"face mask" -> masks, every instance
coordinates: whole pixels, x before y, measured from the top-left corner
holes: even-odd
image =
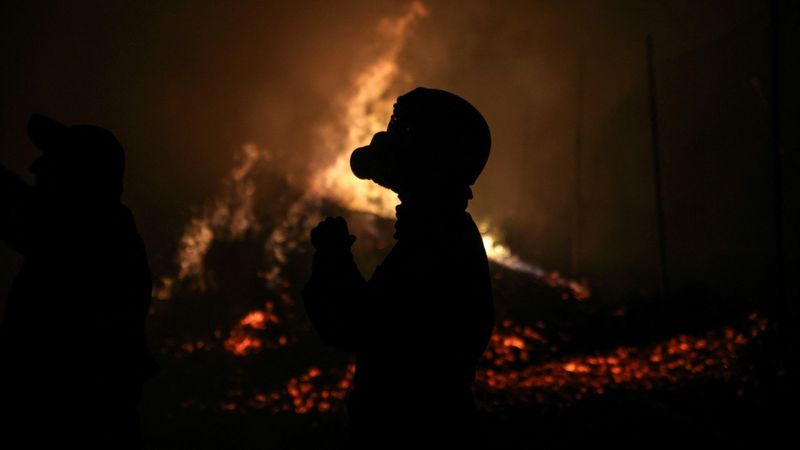
[[[361,179],[370,180],[383,186],[396,191],[397,187],[397,182],[395,174],[399,171],[398,161],[396,155],[397,151],[392,144],[386,132],[379,132],[374,135],[372,141],[369,146],[359,148],[353,151],[350,160],[351,169],[355,176]]]

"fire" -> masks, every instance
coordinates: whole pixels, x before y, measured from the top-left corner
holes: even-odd
[[[393,218],[398,200],[394,193],[371,182],[357,179],[351,174],[349,160],[351,150],[368,144],[373,134],[384,129],[392,112],[395,94],[389,94],[401,73],[397,60],[407,38],[411,26],[418,19],[426,16],[428,12],[422,3],[412,2],[405,14],[394,21],[383,21],[381,26],[389,40],[389,44],[380,58],[361,72],[355,79],[356,89],[341,108],[346,112],[336,128],[326,125],[321,129],[322,141],[330,147],[328,153],[338,154],[331,164],[313,175],[307,193],[310,198],[323,198],[344,206],[351,211],[370,213],[383,218]],[[497,234],[489,231],[488,222],[484,221],[482,227],[483,242],[489,259],[509,269],[529,273],[551,286],[567,289],[577,300],[584,300],[590,297],[590,291],[586,283],[563,278],[557,272],[549,271],[524,261],[499,242]]]
[[[349,152],[368,143],[371,135],[384,128],[400,86],[409,80],[397,62],[414,24],[428,13],[423,3],[413,2],[400,16],[382,22],[379,30],[386,46],[375,61],[355,76],[352,89],[340,104],[341,117],[319,127],[316,152],[330,156],[328,164],[312,170],[302,197],[288,208],[269,235],[263,247],[272,258],[270,267],[259,273],[277,297],[243,315],[228,332],[216,328],[212,337],[181,342],[169,340],[161,351],[178,359],[197,352],[225,351],[242,359],[298,343],[291,314],[295,307],[288,281],[280,274],[290,254],[307,236],[308,229],[319,218],[321,201],[333,202],[349,210],[392,219],[397,201],[396,195],[370,182],[358,180],[349,171]],[[645,346],[620,346],[612,350],[588,355],[563,355],[549,338],[544,324],[524,325],[505,319],[495,329],[476,376],[476,391],[480,407],[487,410],[518,403],[542,403],[565,404],[613,390],[647,390],[668,388],[699,379],[723,379],[730,376],[740,350],[767,328],[767,321],[754,314],[743,331],[729,327],[699,336],[680,335]],[[187,279],[195,290],[206,290],[204,259],[215,239],[239,240],[260,227],[255,215],[253,171],[259,162],[271,160],[268,152],[248,143],[237,154],[237,163],[226,179],[221,193],[209,200],[187,224],[178,246],[178,274],[161,278],[153,293],[156,298],[167,301],[181,282]],[[353,362],[342,367],[323,368],[313,365],[269,389],[236,387],[224,399],[214,402],[219,410],[231,413],[249,408],[300,414],[340,412],[356,371]],[[502,239],[502,234],[485,220],[478,221],[487,255],[493,262],[510,270],[531,274],[539,281],[580,301],[592,296],[586,282],[570,279],[521,259]],[[205,407],[194,400],[183,401],[183,408]]]
[[[261,349],[263,345],[261,338],[253,337],[246,333],[243,329],[235,328],[231,333],[227,341],[226,339],[225,346],[226,350],[237,356],[244,356]]]
[[[767,329],[768,321],[753,313],[748,317],[746,326],[740,329],[726,327],[697,336],[682,334],[645,346],[620,346],[607,352],[567,357],[553,357],[553,349],[541,332],[543,323],[533,327],[516,324],[509,320],[504,320],[493,335],[476,376],[476,391],[481,409],[489,410],[506,405],[533,403],[546,403],[565,406],[593,395],[602,395],[613,390],[654,390],[680,386],[698,379],[728,379],[731,375],[741,349]],[[269,408],[274,412],[292,412],[297,414],[324,413],[341,410],[355,372],[355,364],[350,363],[344,368],[322,369],[313,365],[301,374],[290,378],[284,386],[265,392],[260,390],[250,393],[235,388],[220,405],[222,411],[233,411],[248,407],[259,409]],[[262,345],[260,340],[249,337],[225,345],[233,354],[247,354]],[[250,313],[241,322],[247,322],[261,315]],[[530,364],[535,355],[544,362]],[[197,407],[193,402],[185,402],[184,407]],[[200,343],[194,350],[202,348]]]
[[[317,382],[322,372],[317,367],[311,367],[303,376],[291,378],[287,384],[286,391],[290,397],[293,410],[298,414],[305,414],[312,411],[325,412],[330,412],[335,403],[344,399],[352,381],[355,370],[355,364],[349,364],[343,377],[332,385]]]
[[[249,231],[260,227],[255,218],[253,201],[255,186],[249,175],[260,160],[268,161],[270,157],[269,153],[253,144],[242,145],[241,151],[237,155],[238,165],[234,167],[225,183],[222,194],[212,199],[203,206],[200,215],[191,219],[180,238],[177,258],[179,266],[178,280],[190,280],[196,289],[202,292],[207,288],[205,276],[204,262],[205,256],[215,238],[240,239]],[[173,278],[165,277],[156,289],[159,299],[170,299],[175,283]]]
[[[256,310],[250,313],[242,319],[240,323],[245,326],[249,326],[256,329],[265,329],[265,316],[264,312]]]
[[[342,100],[339,109],[344,113],[317,129],[317,153],[331,156],[329,164],[313,169],[304,188],[304,195],[289,207],[284,218],[277,223],[263,246],[272,259],[272,266],[259,275],[287,302],[292,303],[281,272],[289,254],[308,233],[308,228],[320,218],[320,204],[323,200],[340,205],[349,210],[392,219],[398,200],[395,194],[370,182],[356,179],[350,172],[349,156],[352,149],[368,144],[372,135],[385,128],[396,96],[410,87],[410,77],[401,70],[398,60],[415,23],[429,13],[421,2],[413,1],[400,16],[380,22],[378,31],[384,47],[375,60],[354,77],[352,90]],[[189,221],[180,240],[178,252],[179,271],[176,277],[164,277],[155,291],[159,299],[169,299],[179,280],[190,280],[190,286],[202,292],[206,290],[204,258],[215,239],[239,239],[259,227],[254,212],[253,200],[256,187],[250,176],[258,161],[270,161],[270,154],[252,144],[246,144],[237,155],[238,163],[226,180],[223,191],[205,204],[198,215]],[[344,397],[350,385],[354,368],[352,363],[341,378],[329,387],[321,387],[320,380],[330,376],[317,368],[289,381],[285,392],[255,393],[247,404],[258,407],[270,405],[280,410],[300,413],[329,410]],[[272,303],[268,301],[264,309],[250,311],[231,330],[220,346],[234,355],[244,357],[269,348],[277,348],[295,343],[296,337],[283,335],[268,337],[269,325],[281,323]],[[589,298],[588,286],[523,261],[501,242],[500,235],[482,222],[481,230],[488,257],[496,263],[512,270],[529,273],[551,286],[568,289],[576,299]],[[527,328],[518,335],[504,335],[501,340],[504,351],[496,349],[494,354],[506,361],[515,359],[518,352],[523,360],[529,357],[528,340],[539,336],[535,330]],[[241,404],[241,398],[221,403],[221,409],[233,411]],[[190,353],[202,347],[184,344],[179,351]],[[218,348],[218,344],[207,344],[202,349]],[[214,336],[221,341],[223,333],[218,330]]]
[[[324,200],[338,204],[351,211],[373,214],[378,217],[393,218],[398,199],[394,193],[371,182],[357,179],[350,173],[349,160],[351,150],[368,144],[373,134],[384,129],[392,112],[392,107],[397,94],[409,87],[410,77],[400,69],[398,59],[416,22],[429,14],[423,2],[415,1],[409,4],[401,16],[381,21],[378,28],[379,36],[385,46],[377,58],[354,77],[353,88],[343,99],[338,108],[344,113],[317,129],[317,154],[333,155],[329,164],[312,170],[303,196],[288,208],[285,218],[277,224],[265,242],[265,251],[272,256],[274,266],[262,275],[273,286],[281,285],[280,273],[288,252],[297,246],[297,236],[307,237],[308,227],[321,217],[319,210],[320,201]],[[250,178],[251,171],[259,160],[269,161],[270,154],[252,144],[245,144],[239,155],[240,162],[231,172],[222,194],[214,198],[203,207],[200,215],[190,220],[180,240],[178,254],[179,269],[177,280],[190,280],[194,288],[202,292],[207,290],[203,260],[215,238],[239,239],[249,230],[258,228],[253,209],[255,186]],[[483,238],[488,258],[509,269],[531,274],[550,286],[563,289],[579,300],[587,299],[591,294],[586,283],[564,278],[558,272],[550,271],[524,261],[500,242],[499,234],[483,226]],[[175,286],[174,279],[166,277],[155,288],[159,299],[169,299]]]
[[[355,79],[355,92],[349,96],[341,108],[345,113],[335,128],[327,125],[320,130],[321,142],[327,144],[328,152],[338,155],[331,164],[312,177],[309,189],[311,195],[329,199],[346,206],[351,210],[370,213],[383,217],[392,217],[398,201],[393,193],[370,182],[356,179],[350,172],[349,159],[351,150],[368,144],[373,134],[384,129],[391,114],[395,96],[391,92],[401,72],[397,60],[404,47],[412,25],[419,19],[428,15],[426,7],[421,2],[412,2],[405,13],[398,18],[381,22],[379,29],[389,44],[375,62],[362,71]]]
[[[649,390],[682,384],[699,377],[720,378],[727,377],[738,355],[738,350],[767,329],[767,321],[752,313],[748,318],[749,324],[743,332],[729,327],[711,332],[699,337],[682,334],[646,347],[621,346],[608,353],[574,357],[532,365],[518,364],[528,360],[532,352],[546,342],[539,334],[526,338],[512,339],[521,329],[507,321],[494,336],[484,358],[491,363],[490,367],[477,371],[476,382],[490,392],[504,395],[505,400],[512,403],[545,402],[547,396],[556,396],[557,402],[566,403],[594,394],[602,394],[610,389]]]
[[[225,349],[237,356],[245,356],[252,353],[257,352],[266,346],[273,347],[278,347],[286,345],[288,341],[285,336],[279,336],[277,342],[267,346],[262,339],[254,335],[253,330],[265,330],[268,323],[277,324],[281,322],[279,317],[274,312],[274,303],[270,301],[266,302],[264,310],[254,310],[245,315],[232,330],[229,337],[224,344]]]
[[[233,390],[228,393],[228,398],[220,403],[220,411],[233,412],[247,406],[256,409],[270,408],[273,413],[290,412],[297,414],[307,414],[312,412],[325,413],[341,410],[355,372],[355,364],[351,363],[343,370],[336,370],[326,373],[313,366],[299,376],[291,377],[283,387],[270,392],[257,391],[251,396],[238,389]],[[184,408],[199,407],[195,402],[188,401],[183,403]]]
[[[264,310],[255,310],[247,314],[240,322],[240,326],[248,326],[252,328],[261,330],[265,329],[267,323],[271,323],[276,324],[280,323],[280,318],[274,313],[275,306],[273,302],[267,300]]]
[[[527,273],[532,275],[549,286],[569,291],[576,300],[582,301],[590,298],[591,292],[586,282],[569,279],[562,276],[556,271],[549,271],[539,266],[526,262],[514,254],[507,246],[500,243],[496,234],[490,231],[490,226],[488,222],[484,221],[479,225],[481,229],[483,244],[488,258],[492,261],[502,266],[515,271]]]
[[[344,113],[335,121],[323,124],[317,131],[318,141],[317,153],[333,156],[328,165],[313,169],[303,196],[288,209],[285,219],[275,228],[265,243],[265,250],[272,255],[276,265],[265,277],[273,286],[281,283],[280,270],[288,251],[295,247],[296,242],[289,238],[297,228],[303,229],[302,237],[307,236],[307,227],[320,218],[319,203],[324,200],[339,204],[352,211],[369,213],[386,218],[393,217],[398,200],[395,194],[370,182],[356,179],[350,172],[349,159],[350,153],[354,148],[367,145],[373,134],[384,129],[391,115],[394,98],[393,89],[402,73],[399,67],[398,58],[404,47],[412,26],[418,20],[428,14],[427,8],[419,1],[411,2],[402,15],[394,19],[382,21],[379,25],[379,36],[387,44],[376,60],[364,69],[355,77],[353,90],[344,98],[338,108]]]

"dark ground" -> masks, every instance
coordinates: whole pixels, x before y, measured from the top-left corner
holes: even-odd
[[[747,326],[744,318],[755,311],[769,323],[765,330],[738,348],[733,364],[720,370],[677,378],[648,389],[641,383],[609,384],[602,394],[577,395],[568,388],[542,391],[541,398],[520,396],[518,391],[493,391],[484,386],[476,387],[488,449],[575,448],[600,445],[621,448],[696,446],[735,448],[772,448],[791,438],[797,401],[796,342],[790,339],[796,322],[790,317],[778,315],[762,302],[717,298],[697,285],[664,299],[634,295],[623,299],[606,299],[600,293],[581,303],[527,275],[493,266],[497,319],[511,318],[518,325],[541,323],[546,342],[531,342],[529,361],[518,360],[505,369],[522,369],[528,365],[606,353],[622,345],[641,349],[679,334],[698,337],[723,326],[741,330]],[[263,235],[238,242],[216,242],[206,260],[213,288],[203,294],[180,288],[171,300],[155,302],[149,330],[162,369],[148,384],[141,407],[146,448],[243,448],[310,449],[340,448],[346,438],[346,418],[341,401],[333,402],[333,411],[296,413],[285,393],[288,381],[316,366],[324,372],[312,389],[334,382],[351,357],[323,347],[310,329],[301,306],[295,300],[307,272],[308,249],[300,244],[283,268],[288,284],[275,289],[253,275],[265,262],[257,242]],[[223,347],[229,332],[249,310],[261,308],[267,298],[277,298],[275,312],[281,322],[253,332],[267,343],[285,335],[288,343],[237,357]],[[249,399],[258,393],[282,392],[280,401],[255,407]],[[181,348],[185,342],[205,341],[204,350]],[[378,221],[379,228],[391,225]]]

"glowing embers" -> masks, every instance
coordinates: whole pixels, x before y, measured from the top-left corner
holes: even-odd
[[[269,324],[278,324],[281,322],[279,317],[274,313],[274,303],[270,301],[266,302],[264,310],[254,310],[247,314],[231,331],[229,336],[224,344],[225,349],[232,354],[239,356],[244,356],[260,350],[265,347],[268,348],[277,348],[288,344],[288,337],[282,335],[277,337],[277,340],[271,341],[263,339],[255,334],[255,330],[265,330]]]
[[[355,370],[355,364],[351,363],[347,367],[342,375],[338,371],[332,371],[327,378],[322,376],[322,372],[317,367],[312,367],[303,376],[291,378],[287,384],[286,391],[291,402],[291,409],[287,408],[286,402],[279,409],[284,411],[291,410],[299,414],[303,414],[314,411],[323,413],[331,411],[335,407],[340,407],[351,385]]]
[[[344,368],[336,368],[325,371],[313,366],[299,376],[291,377],[283,387],[272,390],[255,390],[251,394],[242,389],[234,389],[228,392],[227,397],[219,403],[218,408],[224,412],[242,411],[249,409],[267,409],[273,413],[292,413],[299,414],[336,412],[343,410],[344,400],[351,386],[353,377],[355,373],[355,364],[351,363]],[[205,409],[199,402],[187,401],[182,404],[183,409]]]
[[[621,346],[608,352],[568,357],[558,356],[560,350],[546,335],[547,328],[542,322],[529,327],[505,319],[495,330],[476,376],[476,397],[479,407],[488,411],[527,404],[544,404],[552,406],[567,406],[586,397],[620,391],[661,390],[679,389],[701,380],[716,380],[724,382],[736,374],[736,363],[742,349],[767,328],[767,321],[752,313],[741,329],[727,327],[698,336],[680,335],[650,345],[640,346]],[[355,371],[355,365],[351,363],[344,367],[327,367],[312,365],[299,375],[291,377],[284,384],[269,388],[251,388],[233,387],[218,405],[220,411],[227,412],[251,409],[266,409],[275,413],[324,413],[341,411]],[[275,323],[267,311],[256,310],[242,318],[236,329],[254,332]],[[252,335],[244,335],[250,339],[238,342],[242,347],[229,347],[226,340],[226,350],[243,357],[253,357]],[[220,349],[212,343],[201,344],[194,346],[184,344],[183,352]],[[184,408],[205,409],[207,405],[189,401],[183,404]]]
[[[514,339],[513,335],[499,335],[492,338],[492,346],[486,355],[491,367],[478,370],[476,382],[490,394],[482,406],[490,409],[501,404],[513,404],[530,402],[563,404],[578,400],[588,395],[600,395],[610,389],[647,390],[678,387],[699,378],[722,379],[730,375],[740,348],[766,329],[767,321],[752,313],[748,318],[748,326],[743,332],[727,327],[720,331],[712,331],[701,337],[679,335],[666,341],[643,347],[622,346],[608,353],[574,357],[532,365],[518,364],[526,361],[534,343],[542,342],[533,335],[531,339]]]
[[[549,353],[548,340],[541,332],[545,327],[543,323],[537,323],[535,328],[533,327],[514,324],[511,320],[504,320],[496,328],[492,335],[488,346],[483,356],[483,361],[489,362],[496,367],[503,367],[519,363],[528,363],[534,354],[540,355]]]
[[[385,127],[398,86],[404,80],[396,62],[411,24],[426,13],[422,4],[415,3],[402,15],[383,22],[388,42],[377,59],[356,77],[353,88],[340,105],[345,114],[319,128],[318,151],[330,157],[330,163],[311,170],[308,186],[300,186],[304,194],[286,210],[284,217],[277,218],[264,247],[273,260],[259,274],[282,300],[279,318],[271,302],[236,319],[225,318],[225,324],[234,323],[229,333],[217,329],[212,338],[168,346],[162,351],[180,358],[200,350],[225,356],[224,360],[241,369],[254,361],[267,361],[278,352],[265,351],[289,346],[298,351],[296,329],[308,332],[294,322],[283,269],[292,251],[306,243],[308,230],[320,217],[324,199],[347,209],[392,218],[397,200],[392,193],[369,182],[358,180],[351,175],[348,162],[351,149],[367,144],[371,135]],[[728,329],[701,337],[681,336],[643,348],[621,347],[609,353],[554,360],[557,350],[545,335],[544,325],[526,326],[507,321],[497,328],[477,377],[478,387],[490,395],[480,404],[485,408],[525,402],[568,402],[612,389],[652,389],[677,385],[701,377],[727,377],[738,350],[767,325],[755,316],[747,334]],[[256,162],[269,156],[252,146],[244,146],[238,164],[226,181],[224,192],[210,200],[186,227],[178,248],[179,272],[176,278],[163,278],[155,293],[158,299],[170,299],[176,286],[186,279],[200,292],[206,289],[204,258],[215,239],[238,239],[257,227],[253,209],[254,186],[250,174]],[[355,367],[321,367],[321,361],[307,361],[300,376],[283,375],[269,386],[237,378],[227,396],[216,396],[205,406],[229,412],[252,408],[301,414],[339,410],[352,380]],[[499,232],[482,227],[484,247],[490,259],[503,267],[535,276],[542,283],[580,301],[591,296],[587,285],[522,260],[502,243]],[[200,403],[187,401],[183,407],[194,408]]]

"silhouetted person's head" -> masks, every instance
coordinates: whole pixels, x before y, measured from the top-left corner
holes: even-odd
[[[28,170],[35,175],[36,186],[47,196],[78,203],[89,204],[119,200],[122,190],[125,161],[123,148],[111,132],[99,127],[88,125],[80,125],[66,126],[50,118],[34,113],[29,120],[28,133],[33,144],[41,150],[42,155],[33,162]]]
[[[386,131],[375,133],[369,146],[356,149],[351,156],[351,169],[356,176],[362,179],[369,179],[404,196],[424,196],[430,198],[471,198],[470,186],[474,184],[487,162],[491,145],[491,139],[488,125],[477,109],[464,99],[446,91],[419,87],[399,97],[394,106],[394,111]]]

